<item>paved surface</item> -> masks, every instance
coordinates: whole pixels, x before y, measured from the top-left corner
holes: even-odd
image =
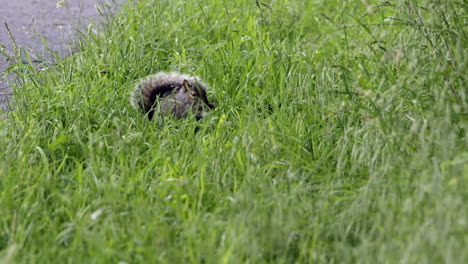
[[[23,47],[30,52],[39,55],[34,58],[39,64],[44,58],[51,60],[50,52],[45,49],[41,37],[46,40],[50,49],[57,52],[63,57],[69,55],[72,51],[72,45],[76,28],[85,27],[92,21],[97,22],[103,18],[96,6],[100,6],[102,11],[107,10],[106,5],[115,10],[115,7],[125,2],[125,0],[0,0],[0,49],[9,54],[13,54],[12,36],[17,46]],[[10,98],[11,90],[5,80],[4,72],[11,63],[0,53],[0,109],[7,109],[7,99]]]

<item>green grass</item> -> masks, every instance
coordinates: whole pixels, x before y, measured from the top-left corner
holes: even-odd
[[[157,0],[129,4],[95,35],[92,25],[81,35],[77,53],[44,70],[34,68],[27,58],[8,69],[17,75],[14,110],[0,116],[0,151],[5,154],[0,163],[0,263],[448,263],[468,263],[468,184],[467,13],[465,1],[396,0],[392,1],[290,1],[205,0],[191,1]],[[129,95],[138,79],[162,70],[175,70],[199,75],[210,85],[209,98],[218,105],[216,110],[202,121],[159,118],[151,122],[129,105]]]

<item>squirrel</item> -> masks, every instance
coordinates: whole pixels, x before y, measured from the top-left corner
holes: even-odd
[[[207,97],[206,92],[208,86],[198,77],[176,72],[160,72],[149,76],[141,81],[135,86],[131,99],[132,105],[146,114],[151,121],[156,111],[163,115],[171,114],[177,118],[187,118],[192,112],[198,121],[206,114],[205,110],[214,109],[215,105],[209,102]]]

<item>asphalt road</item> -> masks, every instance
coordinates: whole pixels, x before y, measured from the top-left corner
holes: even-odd
[[[24,48],[32,54],[39,55],[34,59],[41,60],[41,58],[51,59],[50,53],[44,47],[42,37],[46,40],[49,48],[62,56],[68,56],[72,51],[73,39],[77,28],[86,27],[90,22],[99,23],[103,17],[95,6],[101,7],[101,10],[106,10],[106,5],[110,6],[114,10],[119,5],[125,2],[125,0],[14,0],[0,0],[0,49],[2,49],[8,54],[12,54],[14,45]],[[5,80],[4,72],[11,63],[0,53],[0,109],[7,110],[7,102],[10,98],[11,92],[10,88]]]

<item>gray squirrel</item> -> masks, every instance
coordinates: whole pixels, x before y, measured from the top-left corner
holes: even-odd
[[[131,103],[146,114],[151,121],[155,113],[159,113],[163,115],[171,114],[178,118],[185,118],[193,113],[198,121],[205,115],[207,110],[214,109],[215,105],[209,102],[206,93],[207,85],[200,80],[200,78],[186,74],[175,72],[159,72],[145,78],[136,85],[131,98]]]

